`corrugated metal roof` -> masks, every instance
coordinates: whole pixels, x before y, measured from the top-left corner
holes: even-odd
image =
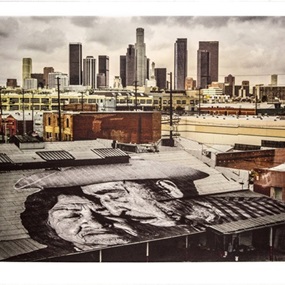
[[[280,214],[268,216],[253,218],[245,220],[240,220],[232,222],[215,225],[208,227],[211,229],[222,234],[232,234],[239,233],[243,232],[271,226],[277,226],[275,225],[285,224],[285,213],[280,213]]]
[[[74,160],[74,158],[69,152],[65,151],[39,151],[37,152],[36,152],[41,158],[47,161],[65,160]]]
[[[4,153],[0,153],[0,164],[2,164],[13,163],[13,162],[9,157],[8,155]]]
[[[120,149],[104,148],[100,149],[92,149],[93,152],[97,155],[103,158],[112,157],[128,157],[128,156],[125,152]]]

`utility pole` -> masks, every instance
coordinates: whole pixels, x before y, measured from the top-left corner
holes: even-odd
[[[173,117],[172,110],[172,72],[169,73],[170,77],[170,146],[172,147],[174,146],[173,135],[173,126],[172,115]]]
[[[32,91],[32,134],[34,131],[34,91]]]
[[[201,88],[199,88],[199,100],[198,113],[199,117],[200,115],[201,111],[200,113],[201,107]]]
[[[84,93],[82,90],[81,95],[81,108],[83,112],[84,107],[83,104],[84,106],[83,101],[83,93]]]
[[[26,129],[25,114],[25,109],[24,94],[24,88],[22,88],[22,104],[23,120],[23,137],[26,133]]]
[[[135,82],[135,110],[137,111],[138,104],[137,103],[137,82],[139,81],[135,80],[134,84]]]
[[[59,133],[59,141],[63,140],[62,139],[61,130],[61,114],[60,99],[60,84],[59,82],[60,78],[58,77],[56,77],[57,81],[57,85],[58,97],[58,117]]]

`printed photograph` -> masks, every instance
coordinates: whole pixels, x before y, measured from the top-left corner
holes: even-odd
[[[0,260],[4,262],[202,262],[283,262],[285,258],[285,68],[283,57],[285,17],[281,16],[9,16],[0,16],[0,186]]]

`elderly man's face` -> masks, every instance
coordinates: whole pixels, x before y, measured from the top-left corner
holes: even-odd
[[[147,189],[145,185],[130,181],[119,181],[117,182],[110,182],[90,185],[82,187],[83,191],[89,195],[93,195],[100,200],[101,204],[114,216],[121,217],[128,217],[135,221],[139,221],[142,223],[146,223],[158,226],[172,226],[176,223],[168,217],[158,206],[159,203],[151,196],[151,189]],[[165,187],[165,191],[174,192],[174,195],[178,195],[182,196],[182,194],[173,183],[160,181],[161,187]]]
[[[104,226],[96,220],[93,213],[98,211],[98,206],[94,203],[86,198],[75,196],[59,195],[58,201],[50,211],[49,210],[48,222],[52,228],[54,228],[59,237],[72,243],[80,249],[88,249],[94,247],[94,245],[110,245],[121,244],[126,242],[123,237],[118,236],[114,231],[106,226]]]

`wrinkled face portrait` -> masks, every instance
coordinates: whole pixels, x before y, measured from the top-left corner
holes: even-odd
[[[157,226],[174,226],[175,222],[168,217],[158,206],[159,202],[152,197],[151,192],[145,185],[130,181],[119,181],[117,182],[111,182],[89,185],[82,188],[85,193],[94,196],[99,199],[101,203],[111,215],[118,217],[128,217],[134,221],[138,221],[142,223],[146,223]],[[177,197],[178,196],[182,197],[182,194],[175,184],[170,181],[164,180],[160,180],[155,183],[170,195]]]
[[[87,199],[76,196],[59,195],[57,202],[48,214],[48,223],[56,232],[58,236],[67,241],[71,242],[80,249],[86,249],[94,247],[94,245],[110,245],[121,244],[128,241],[121,237],[111,229],[111,224],[104,224],[96,218],[95,214],[99,209],[98,205]]]

